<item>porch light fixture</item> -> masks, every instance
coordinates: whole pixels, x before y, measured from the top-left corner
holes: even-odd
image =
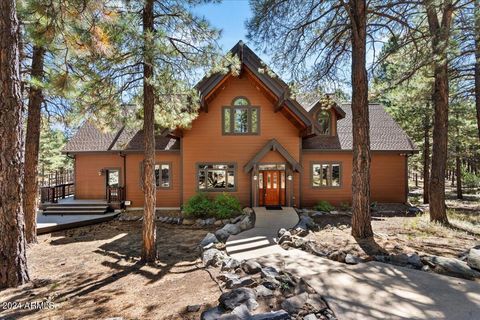
[[[288,175],[287,178],[289,181],[292,181],[293,178],[292,175]]]
[[[254,181],[257,181],[258,180],[258,176],[256,175],[254,175],[253,178]]]
[[[98,171],[98,175],[101,176],[105,174],[105,169],[101,169]]]

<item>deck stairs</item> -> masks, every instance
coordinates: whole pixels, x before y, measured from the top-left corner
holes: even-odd
[[[102,215],[113,211],[108,204],[98,203],[59,203],[55,204],[44,204],[44,208],[43,215],[47,216],[48,215]]]

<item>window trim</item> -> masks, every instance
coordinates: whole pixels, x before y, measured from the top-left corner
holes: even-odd
[[[258,106],[251,105],[249,99],[243,96],[238,96],[231,100],[231,105],[227,106],[223,106],[221,112],[221,121],[222,135],[231,136],[239,136],[256,135],[260,135],[260,118],[261,108]],[[244,133],[238,133],[234,132],[234,109],[247,109],[248,132]],[[225,127],[225,112],[226,108],[230,110],[230,132],[226,132]],[[252,110],[257,110],[257,132],[252,132]],[[235,100],[242,98],[248,101],[249,105],[237,105],[239,106],[234,105]]]
[[[318,124],[319,124],[319,118],[320,114],[324,112],[328,114],[328,132],[326,133],[320,133],[320,136],[332,136],[332,131],[333,133],[332,127],[333,127],[332,123],[333,119],[331,110],[325,109],[320,109],[317,113],[315,119]]]
[[[310,187],[313,189],[339,189],[343,187],[343,162],[341,161],[310,161]],[[321,186],[314,186],[313,182],[314,170],[313,166],[316,165],[321,165],[319,166],[326,165],[332,165],[335,164],[339,165],[340,170],[339,179],[339,184],[338,186],[334,186],[330,185],[325,186],[319,185]],[[330,184],[332,179],[331,175],[330,173],[330,177],[328,177]]]
[[[168,176],[169,185],[168,187],[158,186],[156,184],[156,189],[160,189],[165,190],[172,189],[172,162],[170,161],[163,161],[161,162],[155,162],[154,169],[155,171],[155,166],[158,165],[160,166],[160,171],[162,165],[168,165],[169,167],[169,178]],[[160,178],[161,180],[161,177]]]
[[[172,161],[160,161],[154,163],[154,173],[155,171],[155,166],[157,165],[168,164],[170,167],[169,183],[169,187],[156,186],[156,180],[155,183],[156,191],[163,190],[168,190],[173,188],[173,178],[172,180],[173,172],[173,165]],[[139,162],[139,179],[140,189],[144,191],[144,183],[143,179],[144,169],[144,162],[143,160]]]
[[[195,183],[196,187],[195,188],[197,192],[237,192],[238,188],[238,182],[237,163],[235,162],[231,162],[225,161],[227,162],[196,162],[195,165]],[[199,186],[199,172],[201,171],[199,167],[201,166],[205,166],[206,165],[233,165],[234,177],[234,187],[232,188],[216,189],[208,189],[210,188],[200,189]]]

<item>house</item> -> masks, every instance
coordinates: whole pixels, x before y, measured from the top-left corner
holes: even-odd
[[[326,110],[320,101],[301,103],[288,96],[288,86],[279,78],[262,71],[266,66],[247,45],[239,42],[231,50],[242,62],[240,75],[215,74],[203,79],[197,86],[202,98],[199,114],[188,129],[164,132],[156,137],[156,161],[157,207],[176,208],[199,191],[214,195],[220,192],[227,192],[238,198],[244,206],[276,205],[306,207],[315,205],[319,200],[326,200],[333,204],[350,203],[352,190],[352,112],[349,104],[335,104]],[[143,207],[142,177],[143,143],[142,131],[133,131],[123,128],[113,132],[104,133],[88,120],[67,144],[63,151],[75,159],[75,199],[105,199],[109,202],[126,201],[127,208]],[[379,104],[370,104],[371,144],[371,201],[403,203],[407,201],[407,157],[415,152],[415,147],[407,135]]]

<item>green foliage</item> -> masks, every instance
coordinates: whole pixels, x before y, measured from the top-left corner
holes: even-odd
[[[223,219],[230,218],[233,216],[238,215],[241,211],[241,207],[240,203],[237,198],[226,193],[221,194],[217,195],[214,201],[214,214],[217,219]]]
[[[334,210],[334,208],[328,201],[322,200],[321,200],[314,206],[314,209],[318,211],[330,212],[330,211]]]
[[[351,209],[351,207],[349,202],[341,202],[340,205],[340,209],[343,211],[347,211]]]
[[[185,203],[183,208],[184,214],[188,217],[201,218],[205,218],[211,216],[214,211],[214,207],[213,202],[209,199],[205,193],[198,193],[193,196]]]
[[[40,139],[41,141],[39,153],[39,169],[40,173],[48,173],[53,172],[62,168],[67,169],[72,167],[72,159],[69,158],[61,152],[65,145],[67,140],[64,132],[59,129],[54,129],[49,126],[46,121],[42,121],[41,134]]]
[[[241,205],[237,198],[226,193],[222,193],[218,195],[212,200],[204,193],[198,193],[191,197],[184,205],[183,209],[185,216],[196,218],[206,218],[213,217],[217,219],[228,219],[241,213]]]
[[[470,172],[466,171],[464,171],[462,175],[463,182],[463,186],[467,188],[479,188],[480,186],[480,176]]]

